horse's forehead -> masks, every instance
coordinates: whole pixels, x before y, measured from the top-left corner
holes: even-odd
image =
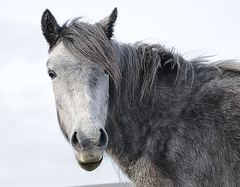
[[[59,43],[52,49],[51,50],[49,53],[49,58],[47,64],[47,66],[53,66],[55,64],[61,63],[62,66],[64,63],[65,62],[69,64],[72,63],[76,62],[76,58],[68,51],[62,42],[61,42]]]
[[[52,49],[51,50],[49,53],[49,59],[60,58],[66,57],[70,57],[70,53],[69,55],[68,52],[66,48],[63,43],[64,42],[61,42],[59,43]]]

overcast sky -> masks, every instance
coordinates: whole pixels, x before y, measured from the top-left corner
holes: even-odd
[[[109,157],[105,157],[101,166],[92,172],[87,172],[78,167],[72,150],[62,135],[57,122],[54,100],[50,79],[47,74],[46,63],[48,56],[47,52],[48,48],[47,44],[42,36],[40,22],[42,13],[46,8],[50,9],[61,25],[68,19],[78,16],[86,17],[83,19],[95,23],[111,13],[114,7],[118,7],[118,18],[115,30],[115,39],[122,42],[131,43],[141,40],[145,41],[162,43],[168,47],[173,47],[187,58],[194,57],[198,55],[216,55],[213,60],[240,58],[240,0],[203,0],[199,1],[189,0],[180,1],[176,0],[121,0],[117,1],[103,0],[74,0],[55,1],[45,0],[38,1],[26,0],[1,1],[0,12],[0,113],[1,118],[0,129],[0,186],[9,187],[41,187],[55,187],[117,182],[126,181],[124,176],[113,163]]]

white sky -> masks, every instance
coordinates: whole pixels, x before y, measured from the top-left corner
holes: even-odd
[[[48,77],[45,65],[48,57],[47,51],[48,47],[41,33],[40,21],[42,13],[46,8],[50,9],[60,24],[64,23],[67,19],[83,15],[87,21],[96,22],[108,15],[117,6],[119,14],[115,30],[115,38],[119,41],[129,43],[141,40],[159,42],[169,47],[173,47],[179,52],[186,56],[207,55],[217,55],[213,59],[240,58],[240,0],[203,0],[199,1],[189,0],[182,1],[176,0],[118,0],[113,1],[107,0],[74,0],[55,1],[45,0],[38,1],[24,0],[19,0],[6,1],[0,0],[0,37],[0,114],[1,118],[0,129],[0,186],[10,187],[67,186],[118,182],[126,180],[119,170],[112,163],[109,157],[105,158],[101,166],[96,170],[90,173],[82,170],[76,163],[72,150],[62,135],[57,122],[54,100],[51,85],[51,81]]]

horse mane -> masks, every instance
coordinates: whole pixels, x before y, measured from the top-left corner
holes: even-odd
[[[177,54],[172,50],[167,50],[164,46],[157,44],[149,44],[138,42],[134,44],[121,44],[116,45],[117,49],[116,50],[120,59],[121,65],[123,67],[121,72],[122,78],[124,82],[123,92],[126,92],[121,95],[128,95],[133,96],[129,99],[134,99],[135,92],[140,90],[140,103],[144,98],[146,96],[154,96],[149,93],[154,93],[155,87],[159,77],[162,74],[166,74],[173,73],[175,77],[175,82],[178,83],[187,78],[189,75],[193,77],[194,73],[192,64],[184,60],[181,55]]]
[[[110,79],[110,100],[113,112],[117,108],[118,104],[119,98],[127,103],[134,101],[135,99],[136,92],[140,93],[139,98],[140,98],[139,102],[154,100],[157,81],[162,74],[173,74],[175,77],[175,83],[179,84],[187,79],[192,79],[189,81],[193,82],[194,78],[194,66],[199,65],[205,65],[221,70],[229,70],[238,71],[240,70],[240,66],[235,64],[230,61],[223,61],[215,63],[202,63],[208,61],[204,58],[200,58],[189,61],[185,60],[183,57],[172,50],[168,50],[163,46],[159,44],[148,44],[139,42],[132,44],[119,43],[113,40],[109,40],[100,24],[96,23],[93,25],[79,21],[79,17],[65,23],[61,30],[60,36],[58,41],[62,41],[65,46],[74,56],[80,60],[83,56],[99,65],[108,72]],[[82,54],[81,58],[79,54]]]

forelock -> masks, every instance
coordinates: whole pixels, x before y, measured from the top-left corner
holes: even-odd
[[[119,74],[117,58],[111,42],[107,37],[104,32],[102,28],[98,23],[91,25],[91,24],[79,21],[79,19],[75,19],[71,21],[64,24],[62,28],[62,31],[60,40],[63,41],[64,46],[77,58],[79,58],[80,54],[91,61],[99,65],[108,72],[112,79],[115,81],[118,79]]]

